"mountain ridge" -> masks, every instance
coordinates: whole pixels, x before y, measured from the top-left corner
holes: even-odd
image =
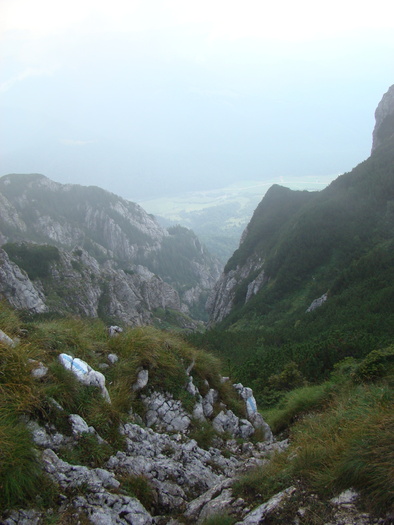
[[[214,303],[227,303],[226,310],[229,313],[237,295],[239,304],[241,298],[240,283],[233,279],[235,274],[241,275],[244,288],[252,283],[256,273],[261,273],[263,266],[251,265],[247,272],[243,271],[251,257],[264,262],[265,283],[270,282],[270,289],[291,286],[289,280],[312,279],[312,272],[318,272],[319,268],[341,252],[341,258],[346,260],[348,264],[360,254],[364,243],[371,245],[373,235],[384,237],[392,226],[390,218],[390,211],[394,197],[393,181],[394,139],[390,137],[386,142],[376,149],[369,159],[361,163],[349,173],[339,177],[326,188],[318,192],[296,192],[275,185],[269,190],[257,208],[243,235],[239,248],[228,261],[218,285],[227,290],[228,298],[221,296],[219,292],[215,292],[210,296],[208,304],[211,310],[211,321],[215,323],[224,319],[225,315],[216,307]],[[335,282],[329,278],[323,286],[328,288]],[[321,294],[327,290],[322,288]]]
[[[95,186],[65,185],[55,182],[40,174],[13,174],[0,178],[1,217],[1,245],[6,247],[11,258],[18,252],[14,263],[21,263],[22,252],[32,262],[34,245],[29,252],[11,247],[16,243],[34,243],[41,246],[50,245],[58,248],[60,256],[57,263],[51,262],[53,271],[46,274],[47,279],[36,284],[41,293],[48,298],[55,293],[57,301],[49,300],[49,310],[68,311],[83,315],[105,315],[114,320],[118,317],[121,322],[142,324],[153,321],[151,310],[159,308],[175,309],[180,313],[200,317],[207,292],[218,276],[219,264],[207,251],[192,231],[182,228],[164,229],[138,205]],[[78,290],[79,304],[73,304],[72,296]],[[133,311],[130,315],[126,312],[128,301]],[[25,260],[24,270],[28,273],[29,268]],[[65,275],[71,279],[69,287]],[[125,282],[124,291],[119,283]],[[91,297],[92,307],[87,306]],[[68,299],[64,301],[64,294],[68,295]]]

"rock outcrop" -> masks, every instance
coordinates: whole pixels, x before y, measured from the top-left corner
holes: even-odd
[[[42,313],[49,310],[45,303],[45,295],[31,282],[26,273],[10,260],[7,254],[4,250],[0,249],[0,295],[8,301],[11,306],[19,310],[27,310],[33,313]]]
[[[139,206],[98,188],[59,184],[41,175],[8,175],[0,178],[0,217],[1,223],[0,242],[6,249],[9,244],[22,243],[58,247],[61,260],[51,261],[45,280],[30,272],[31,260],[18,260],[8,252],[14,263],[26,271],[27,276],[13,267],[13,277],[8,267],[0,276],[0,293],[16,307],[36,312],[47,311],[70,312],[86,316],[97,316],[101,308],[105,316],[133,325],[152,322],[152,312],[156,309],[172,309],[188,315],[192,310],[195,314],[219,275],[219,263],[209,255],[193,233],[185,228],[177,227],[165,230]],[[70,290],[76,297],[76,301],[69,301]],[[17,294],[12,293],[18,279]]]
[[[170,285],[141,265],[135,266],[133,271],[124,272],[114,260],[101,265],[97,260],[81,247],[70,251],[58,250],[58,260],[50,262],[47,274],[43,277],[31,280],[26,272],[10,260],[5,250],[0,250],[0,295],[12,306],[19,310],[25,310],[32,313],[55,312],[62,314],[73,313],[79,316],[96,318],[102,316],[114,319],[127,325],[140,326],[152,323],[154,311],[159,308],[182,311],[182,305],[178,292]]]
[[[236,268],[223,273],[208,298],[206,305],[207,310],[210,315],[210,322],[214,324],[222,321],[231,311],[234,306],[236,296],[236,292],[241,282],[249,280],[247,287],[247,292],[243,304],[246,304],[252,296],[256,294],[268,280],[263,268],[263,259],[256,255],[251,255],[244,264],[235,266]],[[256,278],[249,278],[256,275]]]
[[[372,152],[374,152],[377,148],[394,134],[394,85],[389,88],[389,89],[383,96],[375,112],[375,126],[373,132],[373,137]]]
[[[76,524],[81,518],[95,524],[154,524],[181,523],[186,519],[188,523],[199,523],[219,509],[229,510],[239,520],[250,510],[244,501],[236,498],[232,492],[235,475],[263,463],[274,452],[287,448],[287,441],[276,443],[264,420],[256,417],[256,406],[252,391],[240,384],[234,385],[234,390],[245,403],[245,410],[237,415],[228,409],[219,391],[204,380],[204,396],[194,384],[192,373],[196,362],[193,358],[180,377],[185,379],[188,395],[194,397],[195,407],[188,401],[188,409],[173,395],[154,386],[154,374],[143,368],[138,369],[137,380],[131,385],[129,396],[139,397],[140,412],[129,411],[128,421],[117,422],[120,448],[114,448],[113,442],[109,443],[77,413],[69,413],[52,398],[47,399],[48,408],[54,416],[52,420],[23,416],[23,420],[31,434],[41,468],[51,480],[59,494],[58,507],[50,510],[60,518],[67,514]],[[86,361],[61,352],[56,359],[94,394],[94,389],[101,393],[110,408],[111,402],[105,383],[105,374],[95,371]],[[80,460],[88,460],[83,465],[66,459],[87,438],[89,450],[102,447],[111,453],[97,466],[92,466],[90,454]],[[0,517],[0,522],[6,525],[25,523],[42,523],[43,512],[20,508]],[[193,419],[196,406],[200,406],[201,417],[215,435],[211,446],[202,449],[189,432],[201,423]],[[30,360],[29,367],[35,382],[50,380],[47,376],[51,363]],[[116,370],[122,367],[122,357],[110,352],[102,369],[113,378]],[[149,496],[140,500],[126,491],[128,479],[144,485]],[[260,442],[253,443],[248,440],[262,426],[269,431]],[[218,377],[214,378],[217,384],[223,384],[227,379]],[[36,369],[44,372],[36,375]],[[118,339],[125,336],[117,333]]]

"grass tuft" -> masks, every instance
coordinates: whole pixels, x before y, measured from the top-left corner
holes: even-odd
[[[148,511],[154,506],[156,498],[155,492],[150,483],[147,477],[141,474],[139,475],[124,474],[119,480],[121,484],[120,486],[122,490],[129,496],[137,498]]]
[[[276,407],[263,412],[264,417],[270,426],[274,434],[281,432],[289,428],[292,423],[302,416],[314,410],[320,410],[330,401],[335,386],[329,382],[318,385],[308,386],[296,389],[286,394]]]
[[[310,490],[326,498],[338,493],[345,489],[353,488],[361,492],[363,502],[370,511],[380,513],[394,510],[394,451],[393,438],[394,432],[393,389],[387,381],[374,384],[352,385],[351,382],[342,385],[334,395],[332,388],[332,383],[328,383],[323,389],[330,393],[331,402],[323,395],[319,412],[310,413],[294,424],[291,430],[291,446],[287,452],[275,455],[270,463],[249,473],[238,480],[234,488],[236,495],[252,501],[265,501],[277,492],[293,484],[301,483]]]

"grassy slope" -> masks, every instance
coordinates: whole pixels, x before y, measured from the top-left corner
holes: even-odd
[[[393,392],[394,380],[394,346],[379,352],[372,352],[362,361],[347,359],[338,365],[328,381],[317,386],[300,388],[289,393],[276,408],[264,413],[274,431],[285,431],[290,434],[291,446],[285,453],[275,456],[270,464],[256,469],[240,479],[236,485],[236,494],[253,502],[266,500],[277,492],[293,485],[299,488],[296,505],[306,507],[308,523],[323,523],[323,517],[327,518],[328,507],[314,508],[310,500],[307,505],[302,500],[306,493],[315,492],[325,499],[351,487],[361,492],[363,505],[367,510],[381,515],[394,509],[394,447],[392,439],[394,428]],[[279,520],[272,523],[282,523],[286,517],[282,515]]]
[[[38,507],[55,506],[57,490],[42,473],[37,457],[37,452],[25,423],[27,418],[55,425],[56,429],[66,435],[71,435],[71,427],[68,418],[69,414],[80,414],[107,442],[101,445],[93,435],[84,436],[72,450],[66,446],[60,450],[60,456],[67,461],[93,467],[102,466],[106,459],[124,446],[124,439],[119,430],[119,423],[130,420],[130,409],[136,414],[143,415],[145,409],[139,394],[131,389],[141,368],[149,370],[149,385],[140,393],[147,394],[149,389],[168,392],[181,401],[187,410],[193,410],[195,399],[186,390],[188,379],[186,368],[193,364],[191,372],[195,384],[203,395],[211,388],[218,390],[220,399],[239,415],[244,415],[243,406],[233,388],[221,381],[220,362],[213,356],[194,348],[177,335],[148,327],[125,330],[119,337],[110,338],[102,321],[60,318],[54,320],[22,322],[10,308],[0,302],[0,328],[12,337],[21,337],[20,341],[14,348],[0,343],[0,458],[0,509],[33,504]],[[64,369],[57,360],[60,353],[66,353],[84,360],[96,370],[100,370],[100,363],[108,363],[107,355],[114,352],[120,359],[104,370],[111,403],[107,403],[97,388],[86,386],[79,382],[70,371]],[[194,429],[196,436],[208,446],[215,435],[211,428],[201,429],[199,423]],[[31,373],[40,361],[49,369],[43,379],[35,379]]]

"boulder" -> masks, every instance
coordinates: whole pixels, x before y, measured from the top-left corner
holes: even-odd
[[[141,390],[148,384],[149,378],[149,371],[146,369],[141,369],[138,373],[136,382],[134,383],[133,388],[132,386],[133,391],[137,391]]]
[[[94,370],[84,361],[78,358],[74,358],[68,354],[62,353],[59,356],[59,360],[62,365],[67,369],[71,371],[76,376],[78,380],[87,385],[99,387],[103,396],[107,402],[111,402],[109,394],[105,386],[105,376],[100,372]]]

